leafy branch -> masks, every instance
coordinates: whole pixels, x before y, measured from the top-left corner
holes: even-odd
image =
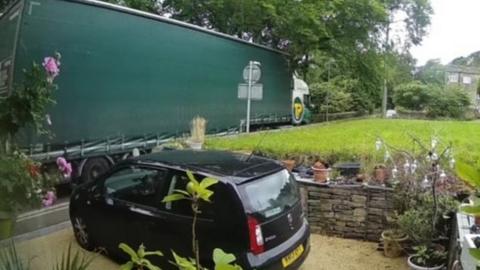
[[[161,201],[165,203],[181,200],[189,200],[191,203],[191,207],[193,212],[192,233],[192,251],[195,257],[195,262],[198,268],[198,269],[202,269],[200,263],[199,252],[199,248],[198,241],[196,235],[196,225],[198,216],[201,212],[199,208],[200,202],[203,201],[210,203],[211,202],[210,197],[215,193],[207,188],[219,182],[217,180],[212,178],[206,177],[200,182],[196,179],[192,172],[187,171],[187,175],[189,179],[189,182],[186,187],[186,190],[182,190],[176,189],[173,194],[167,196]]]

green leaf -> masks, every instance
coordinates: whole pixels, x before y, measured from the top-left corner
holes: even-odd
[[[146,253],[145,251],[145,256],[163,256],[163,253],[160,251],[147,251]]]
[[[469,206],[464,206],[460,207],[460,211],[464,212],[464,213],[476,216],[480,216],[480,205],[472,205],[474,206],[467,205]]]
[[[150,261],[146,260],[143,264],[147,269],[152,270],[161,270],[160,268],[152,264]]]
[[[174,257],[176,264],[180,270],[196,270],[196,265],[187,259],[178,255],[172,250],[172,253]]]
[[[140,259],[144,258],[145,256],[145,245],[144,247],[143,242],[139,247],[137,251],[137,254]]]
[[[200,184],[200,188],[201,187],[205,189],[208,188],[208,187],[218,183],[218,180],[217,180],[213,178],[207,177],[208,178],[204,178]]]
[[[162,201],[163,203],[176,201],[186,199],[188,198],[184,195],[182,194],[174,193],[176,194],[172,194],[164,197]]]
[[[131,261],[128,262],[120,266],[120,270],[132,270],[134,266],[134,263]]]
[[[120,243],[119,246],[119,248],[129,255],[131,257],[131,261],[136,262],[138,262],[140,259],[136,252],[129,246],[128,245],[124,243]]]
[[[236,258],[233,254],[229,254],[225,253],[222,249],[216,248],[215,248],[213,252],[213,260],[215,263],[216,264],[229,264],[235,261],[236,259]]]
[[[196,179],[192,172],[188,170],[187,169],[186,173],[190,181],[194,183],[197,187],[199,184],[199,183]]]
[[[214,192],[207,189],[199,189],[197,193],[199,198],[200,198],[205,201],[210,202],[210,198],[214,193]]]
[[[241,267],[237,265],[223,264],[218,264],[220,265],[215,265],[215,270],[242,270],[242,268]]]
[[[480,249],[476,248],[470,248],[469,251],[470,255],[478,261],[480,261]]]
[[[191,195],[187,192],[188,191],[178,189],[174,189],[173,192],[174,192],[186,195],[187,197]]]

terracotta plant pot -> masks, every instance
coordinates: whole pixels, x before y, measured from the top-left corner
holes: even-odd
[[[365,174],[357,174],[356,177],[356,181],[359,182],[364,182],[366,178]]]
[[[294,168],[296,164],[296,161],[294,160],[289,159],[287,160],[282,160],[282,163],[287,170],[291,172]]]
[[[480,216],[475,216],[474,219],[475,219],[475,223],[476,225],[480,225]]]
[[[387,180],[388,176],[387,170],[385,166],[383,165],[377,165],[374,170],[374,179],[378,182],[382,184]]]
[[[312,167],[315,182],[324,183],[329,179],[329,173],[330,169],[326,168],[326,166],[321,162],[317,161]]]

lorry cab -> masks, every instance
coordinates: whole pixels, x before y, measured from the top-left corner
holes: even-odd
[[[294,74],[293,79],[292,102],[292,123],[297,125],[305,123],[310,123],[311,119],[311,114],[310,109],[311,105],[310,100],[310,95],[309,88],[306,82],[298,78]]]

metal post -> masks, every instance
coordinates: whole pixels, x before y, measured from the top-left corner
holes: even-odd
[[[328,85],[329,89],[327,90],[326,97],[326,122],[330,121],[329,120],[329,93],[331,89],[330,82],[330,73],[331,65],[331,61],[329,61],[328,64]]]
[[[250,119],[251,101],[251,96],[252,78],[252,69],[253,63],[251,60],[249,63],[249,73],[248,80],[247,99],[247,108],[246,127],[246,133],[249,133],[250,131]]]
[[[389,30],[390,22],[388,22],[386,26],[387,27],[386,32],[385,48],[384,55],[384,80],[383,89],[382,108],[382,117],[386,119],[387,106],[388,98],[387,79],[387,54],[389,51]]]
[[[328,77],[327,76],[328,88],[326,94],[326,122],[330,121],[329,120],[329,103],[331,87],[330,83],[331,77],[331,68],[332,64],[335,64],[335,67],[339,67],[336,64],[335,60],[332,57],[326,64],[327,71]]]

